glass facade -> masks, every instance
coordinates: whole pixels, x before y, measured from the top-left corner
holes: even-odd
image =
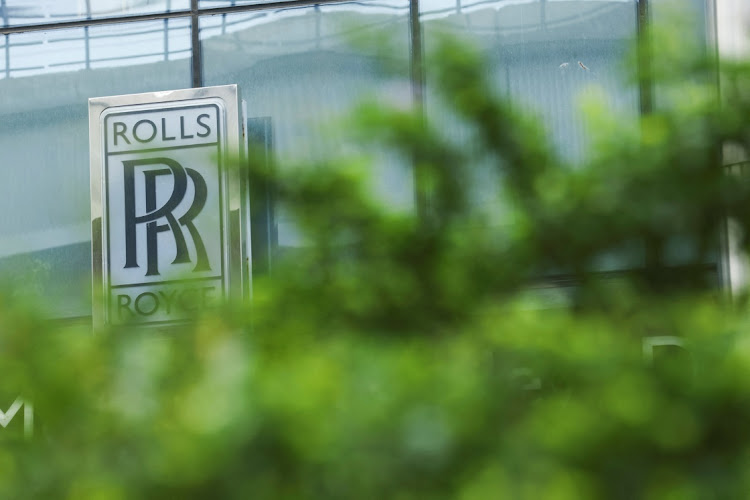
[[[89,162],[87,100],[92,97],[236,83],[247,103],[248,134],[283,162],[313,160],[348,147],[345,138],[330,134],[329,126],[365,96],[406,105],[423,98],[427,117],[457,141],[464,135],[460,123],[441,108],[419,63],[441,33],[459,35],[479,46],[498,91],[541,118],[561,155],[572,160],[584,159],[588,147],[586,126],[577,109],[579,97],[594,88],[618,114],[638,116],[640,103],[638,87],[628,85],[620,62],[645,21],[639,15],[647,0],[381,0],[350,2],[274,2],[234,0],[0,0],[0,241],[0,278],[4,283],[44,297],[54,318],[90,316]],[[261,271],[269,267],[274,251],[301,244],[292,220],[274,210],[270,197],[253,210],[254,267]],[[414,184],[410,166],[384,153],[374,168],[375,189],[381,198],[398,209],[410,210],[414,202]],[[383,70],[379,62],[382,51],[367,49],[367,39],[390,41],[389,56],[417,70],[401,74]],[[488,171],[477,169],[475,203],[490,203]],[[603,269],[639,264],[615,259]],[[698,27],[703,41],[710,30]]]
[[[0,23],[6,27],[35,25],[108,18],[120,16],[158,14],[186,11],[190,10],[190,0],[0,0]]]
[[[90,314],[90,214],[87,101],[89,97],[189,87],[191,83],[189,20],[180,18],[166,21],[160,20],[11,34],[4,37],[11,56],[0,81],[0,142],[2,174],[0,190],[0,270],[5,284],[43,294],[52,314],[59,316],[85,316]]]
[[[422,20],[425,46],[428,53],[436,36],[442,33],[470,40],[480,49],[499,92],[541,118],[561,154],[577,160],[584,158],[587,145],[584,124],[579,108],[580,99],[591,91],[603,92],[609,106],[619,113],[638,113],[638,97],[635,89],[627,85],[626,76],[620,67],[633,41],[637,28],[635,0],[602,0],[571,2],[556,1],[540,2],[477,1],[469,2],[425,2],[420,14]]]
[[[354,29],[387,36],[406,60],[409,48],[408,2],[403,0],[388,6],[361,4],[325,5],[258,13],[241,13],[201,18],[201,38],[204,61],[203,76],[205,85],[239,84],[252,128],[254,123],[267,123],[270,135],[265,139],[272,142],[273,154],[283,163],[318,159],[339,152],[345,143],[344,138],[334,133],[332,124],[362,99],[374,95],[381,99],[410,99],[410,83],[407,75],[400,77],[385,73],[374,57],[352,47],[351,36]],[[391,159],[381,162],[374,177],[378,180],[377,193],[391,205],[408,208],[413,199],[412,177],[408,167]],[[293,222],[282,213],[273,218],[275,245],[282,248],[302,244]]]
[[[420,4],[420,18],[425,50],[428,54],[440,37],[447,36],[467,41],[479,49],[486,64],[486,72],[494,82],[497,93],[511,100],[525,111],[538,117],[561,155],[571,161],[583,160],[589,147],[584,118],[580,110],[581,99],[594,92],[621,116],[636,116],[638,112],[638,95],[620,66],[637,33],[637,0],[555,1],[512,2],[500,0],[492,1],[435,1]],[[490,215],[503,211],[498,184],[492,170],[478,165],[474,170],[474,203],[484,205],[483,211]],[[428,77],[425,95],[427,115],[440,125],[448,137],[458,137],[466,141],[467,133],[462,129],[461,122],[446,112],[433,92]]]

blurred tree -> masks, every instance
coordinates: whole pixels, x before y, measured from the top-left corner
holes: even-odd
[[[642,498],[744,498],[750,490],[750,328],[743,300],[728,302],[704,264],[717,251],[724,221],[731,216],[747,249],[750,230],[750,185],[724,172],[719,151],[727,143],[747,151],[750,146],[750,66],[721,64],[725,105],[718,105],[715,62],[660,51],[645,79],[658,82],[665,104],[639,119],[622,120],[594,101],[587,104],[596,147],[580,166],[561,161],[536,123],[496,96],[476,53],[453,40],[442,40],[427,65],[441,100],[471,132],[470,147],[446,140],[419,109],[390,109],[377,102],[360,106],[348,124],[356,141],[392,150],[414,164],[421,205],[418,211],[395,211],[372,196],[369,179],[374,164],[362,153],[296,168],[251,161],[251,179],[271,186],[307,238],[304,248],[281,257],[272,273],[256,279],[252,304],[233,304],[174,332],[120,328],[94,336],[78,326],[51,326],[10,293],[0,301],[0,352],[3,394],[17,391],[34,402],[36,432],[32,441],[0,430],[0,498],[501,498],[524,499]],[[473,204],[466,180],[478,163],[493,166],[506,212],[489,215]],[[595,273],[597,261],[613,253],[641,252],[648,249],[644,267],[614,277]],[[675,266],[668,251],[678,241],[690,258]],[[559,293],[549,283],[566,275],[570,293]]]

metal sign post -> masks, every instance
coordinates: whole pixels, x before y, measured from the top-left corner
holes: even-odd
[[[183,322],[196,313],[243,294],[243,247],[239,170],[227,160],[239,157],[242,131],[237,86],[226,86],[89,99],[91,163],[91,197],[94,305],[94,326],[125,324],[169,325]]]

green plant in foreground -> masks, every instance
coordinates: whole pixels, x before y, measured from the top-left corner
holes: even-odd
[[[666,95],[691,95],[690,106],[668,106],[638,120],[612,120],[594,104],[590,104],[597,148],[582,165],[569,165],[555,154],[537,125],[510,104],[495,97],[476,53],[444,40],[429,66],[439,96],[471,133],[471,147],[452,145],[420,112],[365,104],[355,112],[351,126],[355,137],[394,151],[414,165],[422,204],[414,212],[391,211],[370,194],[367,173],[375,167],[366,157],[339,158],[298,169],[252,163],[252,179],[269,184],[306,234],[308,246],[280,260],[271,274],[255,280],[252,304],[232,304],[173,332],[121,328],[92,336],[85,327],[50,325],[10,294],[0,299],[0,353],[3,395],[20,392],[33,401],[38,429],[30,442],[13,433],[0,434],[0,498],[510,498],[517,499],[646,498],[742,498],[750,488],[747,472],[750,462],[750,326],[745,305],[725,301],[706,278],[705,263],[715,251],[719,228],[728,215],[749,235],[748,185],[724,173],[718,152],[726,142],[749,148],[750,72],[746,66],[721,66],[729,105],[719,107],[710,83],[716,68],[699,60],[659,65]],[[493,168],[507,213],[494,219],[472,204],[466,180],[479,163]],[[591,271],[602,256],[646,247],[647,264],[630,274],[608,279]],[[544,300],[548,276],[564,273],[575,286],[553,308]],[[678,268],[669,265],[669,243],[677,240],[690,250],[691,260]],[[651,337],[679,337],[685,348],[648,350]]]

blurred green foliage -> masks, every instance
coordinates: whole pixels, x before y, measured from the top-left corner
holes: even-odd
[[[595,146],[582,164],[570,165],[555,153],[540,126],[510,103],[497,98],[475,51],[446,38],[427,62],[431,86],[471,134],[467,144],[448,141],[420,109],[387,108],[380,103],[362,104],[347,123],[353,138],[364,149],[391,150],[414,166],[418,194],[415,210],[393,210],[373,195],[369,180],[377,166],[364,152],[296,168],[251,161],[251,179],[270,186],[305,234],[305,247],[280,257],[272,272],[255,280],[252,304],[231,304],[173,331],[121,327],[93,334],[85,327],[48,322],[15,293],[0,296],[0,410],[5,411],[18,393],[33,404],[35,436],[24,440],[20,415],[0,433],[0,498],[252,498],[669,499],[746,498],[750,489],[750,318],[742,296],[730,301],[717,286],[715,264],[726,219],[732,218],[740,248],[747,248],[750,231],[750,185],[721,166],[721,151],[728,143],[747,153],[750,146],[750,65],[674,56],[666,42],[641,77],[657,85],[665,103],[642,117],[620,117],[595,100],[586,103]],[[489,214],[472,200],[467,180],[478,165],[492,166],[504,212]],[[630,273],[597,273],[597,262],[608,255],[643,262]],[[669,254],[676,241],[689,257],[675,264]],[[716,88],[717,71],[725,87],[720,106]]]

